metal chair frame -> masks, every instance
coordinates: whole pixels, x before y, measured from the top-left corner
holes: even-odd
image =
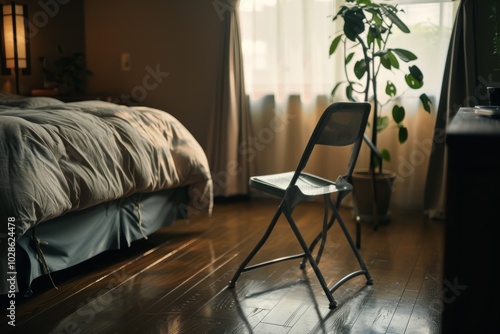
[[[358,157],[370,111],[370,104],[363,102],[335,102],[325,109],[312,134],[295,171],[269,175],[250,177],[250,185],[254,188],[279,197],[282,199],[269,225],[260,240],[240,265],[229,283],[228,287],[233,289],[242,273],[280,262],[301,258],[300,268],[304,269],[307,262],[309,262],[328,300],[330,308],[334,308],[338,305],[332,294],[342,285],[353,278],[362,275],[366,277],[367,285],[373,284],[373,280],[339,212],[342,200],[352,191],[351,176]],[[328,232],[336,220],[338,222],[361,268],[339,279],[330,289],[327,284],[318,266],[325,247]],[[316,145],[341,146],[352,145],[353,147],[346,174],[338,177],[335,182],[303,171],[306,166],[312,152]],[[285,216],[302,249],[303,253],[282,257],[252,265],[248,265],[253,258],[267,241],[282,214]],[[292,215],[295,208],[300,202],[312,199],[322,195],[324,203],[323,223],[321,231],[308,247]],[[312,253],[316,245],[321,241],[320,246],[315,259]],[[333,193],[337,194],[335,202],[331,199]]]

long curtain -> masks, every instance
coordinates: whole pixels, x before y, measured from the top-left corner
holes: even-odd
[[[446,153],[445,134],[446,127],[451,118],[455,115],[460,107],[467,107],[474,106],[475,99],[470,99],[475,95],[476,79],[476,69],[474,27],[474,1],[461,0],[456,18],[450,43],[442,85],[442,89],[434,133],[432,151],[430,158],[426,182],[424,205],[428,216],[435,219],[444,218],[445,210]]]
[[[239,0],[214,1],[214,7],[219,14],[223,25],[223,35],[222,58],[217,86],[214,113],[211,120],[206,120],[211,123],[211,141],[208,146],[207,153],[214,182],[214,196],[219,197],[226,197],[238,195],[247,195],[249,191],[248,184],[248,179],[251,173],[252,157],[247,154],[248,138],[251,138],[251,130],[248,107],[248,103],[245,91],[239,22],[238,12]]]
[[[327,17],[333,13],[334,5],[333,1],[311,1],[292,0],[288,1],[258,0],[247,1],[243,0],[240,9],[247,90],[250,100],[251,117],[255,135],[254,148],[256,159],[256,174],[273,173],[288,170],[294,170],[311,132],[321,113],[329,103],[328,96],[332,88],[332,80],[335,73],[333,61],[329,61],[327,52],[329,39],[335,28]],[[332,164],[332,172],[338,175],[344,172]],[[324,162],[325,167],[331,164],[326,158]]]
[[[330,94],[336,82],[344,79],[340,59],[328,57],[329,44],[341,27],[333,25],[332,18],[338,9],[336,1],[312,0],[242,0],[240,7],[246,87],[250,100],[251,120],[254,131],[251,150],[256,159],[255,171],[258,175],[295,169],[297,163],[313,128],[321,113],[332,100]],[[384,131],[379,138],[380,146],[390,150],[393,160],[384,166],[397,174],[392,205],[406,209],[423,209],[424,190],[436,116],[435,111],[430,115],[420,108],[418,95],[408,92],[405,96],[405,107],[407,111],[406,124],[410,134],[408,141],[402,145],[397,144],[395,127]],[[392,47],[408,48],[419,56],[418,64],[425,76],[424,90],[436,107],[439,101],[447,48],[453,25],[453,7],[451,3],[427,4],[405,5],[406,21],[412,31],[411,38],[402,33],[394,35]],[[348,153],[334,161],[326,157],[326,151],[320,150],[311,160],[313,165],[310,171],[334,179],[345,171]],[[367,168],[369,161],[368,147],[363,146],[357,168]],[[338,96],[334,100],[342,100],[346,97]]]

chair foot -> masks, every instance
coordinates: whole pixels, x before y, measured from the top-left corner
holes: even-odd
[[[329,304],[329,309],[333,309],[337,307],[337,302],[335,301]]]
[[[230,281],[228,285],[229,290],[230,289],[233,289],[235,287],[235,283],[231,281]]]
[[[372,278],[371,278],[367,280],[366,285],[373,285],[374,283]]]

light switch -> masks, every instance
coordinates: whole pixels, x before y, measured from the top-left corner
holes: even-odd
[[[130,53],[122,53],[121,58],[121,71],[130,71],[131,69],[131,60]]]

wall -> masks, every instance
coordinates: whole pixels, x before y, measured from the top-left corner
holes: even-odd
[[[122,96],[126,99],[133,96],[141,104],[167,111],[180,120],[193,134],[204,148],[208,140],[207,126],[208,116],[214,108],[215,88],[221,56],[222,34],[222,21],[211,0],[145,0],[140,2],[133,0],[85,0],[85,28],[87,65],[96,74],[89,79],[88,91],[93,93],[104,92],[111,92]],[[124,52],[130,54],[130,71],[121,71],[121,57]]]
[[[43,75],[42,64],[38,59],[43,56],[52,61],[59,56],[57,46],[60,45],[64,48],[65,54],[69,55],[76,52],[84,52],[85,47],[83,9],[83,0],[26,0],[17,2],[28,5],[29,22],[30,30],[31,67],[31,75],[21,75],[20,80],[20,95],[29,95],[32,88],[39,88],[43,87]],[[0,76],[0,86],[4,91],[15,92],[15,82],[13,76]]]
[[[68,54],[85,51],[87,66],[94,74],[88,78],[87,94],[133,97],[141,104],[168,111],[186,125],[204,148],[208,141],[207,124],[208,116],[214,108],[215,88],[221,56],[220,51],[222,43],[222,19],[214,4],[222,2],[218,0],[141,0],[26,0],[18,2],[28,4],[29,19],[33,32],[30,40],[31,46],[32,68],[31,75],[20,77],[20,94],[29,95],[32,89],[43,87],[42,63],[37,59],[43,55],[52,61],[58,56],[57,45],[62,45]],[[0,85],[3,90],[14,92],[14,81],[12,76],[0,76]],[[131,57],[131,70],[126,72],[121,71],[121,54],[127,52]]]

